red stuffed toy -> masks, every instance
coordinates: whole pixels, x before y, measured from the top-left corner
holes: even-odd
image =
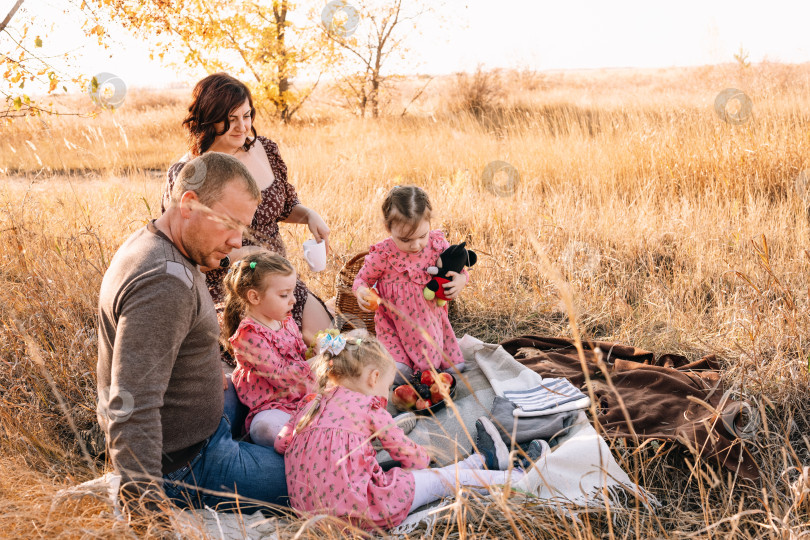
[[[462,242],[461,244],[451,245],[439,256],[435,267],[429,267],[427,272],[434,276],[427,284],[423,291],[424,297],[428,300],[436,299],[439,306],[445,305],[448,300],[445,295],[445,290],[443,285],[451,281],[447,276],[447,272],[453,272],[460,273],[465,266],[470,267],[474,265],[477,261],[477,255],[474,251],[465,249],[466,242]]]

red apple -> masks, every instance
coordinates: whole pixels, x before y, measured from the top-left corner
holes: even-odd
[[[393,404],[399,409],[404,410],[413,408],[420,397],[416,391],[410,385],[401,385],[394,389],[392,400]]]
[[[432,403],[438,403],[444,399],[443,393],[438,384],[434,383],[430,388],[431,398]]]
[[[431,400],[426,400],[421,398],[417,401],[415,406],[417,410],[421,410],[426,409],[432,406],[432,404]]]
[[[429,371],[423,371],[421,375],[421,381],[420,379],[421,384],[430,385],[434,384],[434,380],[431,372]]]
[[[452,384],[453,380],[453,376],[449,373],[440,373],[439,376],[440,380],[449,388]]]

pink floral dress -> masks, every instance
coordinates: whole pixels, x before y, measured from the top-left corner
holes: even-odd
[[[384,449],[405,468],[422,469],[428,467],[430,459],[426,450],[406,437],[386,409],[385,398],[368,396],[336,385],[326,391],[316,416],[301,432],[294,434],[295,425],[311,406],[302,406],[280,433],[275,442],[275,450],[285,455],[285,469],[291,506],[299,512],[324,513],[344,518],[359,527],[369,529],[374,526],[388,528],[399,525],[408,514],[414,498],[414,478],[412,473],[397,467],[384,472],[376,460],[376,452],[370,443],[375,437],[379,439]]]
[[[271,409],[278,409],[291,414],[298,408],[300,400],[317,388],[315,377],[304,358],[306,348],[301,333],[293,319],[288,316],[278,331],[274,331],[246,316],[241,322],[237,330],[229,340],[233,347],[237,366],[232,374],[232,380],[239,399],[250,409],[245,422],[245,428],[248,432],[253,418],[260,411]]]
[[[438,256],[450,245],[440,230],[430,231],[427,245],[420,253],[406,253],[399,250],[391,237],[371,247],[353,284],[353,290],[376,285],[379,296],[392,305],[381,304],[374,315],[377,337],[396,361],[417,370],[427,370],[431,364],[437,369],[444,369],[464,361],[457,340],[448,318],[446,305],[440,308],[434,300],[426,300],[423,295],[424,287],[432,277],[427,272],[428,266],[435,266]]]

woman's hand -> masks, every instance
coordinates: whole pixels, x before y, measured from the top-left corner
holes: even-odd
[[[316,241],[319,242],[324,241],[326,243],[327,254],[329,251],[329,246],[328,239],[330,231],[324,220],[320,217],[318,213],[300,204],[296,204],[287,218],[283,223],[303,223],[307,224]]]
[[[467,275],[451,271],[447,273],[447,277],[452,279],[443,285],[446,297],[451,300],[455,299],[466,285],[468,280]]]
[[[362,310],[367,312],[371,312],[371,306],[369,302],[365,297],[369,297],[370,289],[366,287],[359,287],[355,293],[358,304]]]
[[[326,248],[328,254],[329,248],[328,238],[330,234],[330,230],[323,219],[319,215],[318,213],[312,210],[309,210],[307,220],[307,224],[315,240],[320,243],[322,241],[326,242]]]

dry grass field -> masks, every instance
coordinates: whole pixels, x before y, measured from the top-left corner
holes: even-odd
[[[591,510],[576,519],[507,499],[492,507],[472,498],[444,520],[435,537],[597,538],[702,537],[791,538],[807,533],[810,516],[810,407],[807,402],[810,361],[810,251],[810,65],[762,64],[645,71],[619,70],[567,73],[500,72],[434,80],[403,117],[399,114],[424,81],[404,81],[386,97],[389,115],[377,121],[359,119],[338,108],[339,98],[325,88],[296,121],[286,127],[259,117],[257,131],[277,141],[303,203],[318,210],[331,227],[333,257],[325,273],[310,274],[299,253],[308,231],[302,226],[282,226],[291,259],[311,288],[327,298],[334,294],[334,276],[344,261],[385,236],[378,210],[383,195],[393,184],[412,183],[426,187],[438,212],[434,225],[444,229],[452,243],[465,239],[480,254],[471,281],[452,313],[455,330],[491,342],[522,334],[572,336],[571,319],[583,336],[627,343],[658,352],[678,352],[695,359],[711,351],[723,360],[726,385],[752,402],[760,427],[747,444],[762,468],[762,485],[748,485],[674,447],[646,448],[630,459],[633,450],[617,444],[613,451],[633,476],[664,503],[655,515],[643,508]],[[0,130],[0,537],[94,538],[132,535],[100,502],[87,499],[51,504],[57,490],[94,477],[105,468],[94,445],[96,340],[94,327],[97,291],[106,266],[121,241],[159,212],[159,195],[167,166],[185,152],[181,125],[188,89],[161,93],[131,90],[122,109],[92,118],[65,117],[22,120]],[[753,101],[752,117],[738,125],[722,121],[714,111],[715,95],[729,86],[743,90]],[[513,185],[502,171],[489,184],[481,178],[489,162],[509,162],[519,176]],[[339,534],[339,527],[303,529],[295,522],[283,532],[313,538]]]

